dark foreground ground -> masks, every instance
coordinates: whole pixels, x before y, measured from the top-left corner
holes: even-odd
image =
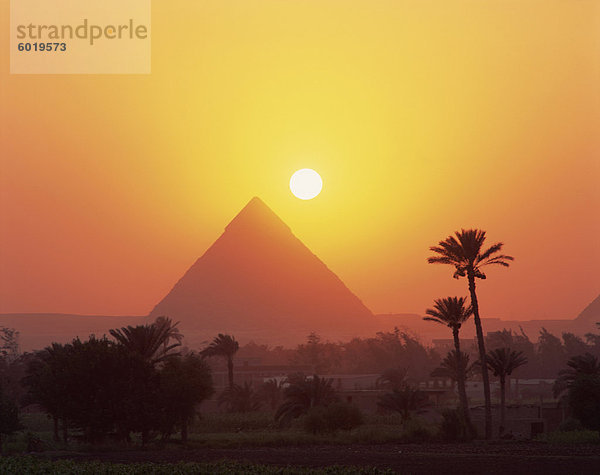
[[[60,455],[56,454],[53,458],[67,458],[75,460],[98,460],[106,462],[130,463],[137,462],[205,462],[225,459],[280,466],[324,467],[334,465],[391,469],[399,473],[456,474],[483,473],[487,474],[512,473],[543,474],[600,474],[600,445],[554,445],[532,442],[528,443],[425,444],[345,445],[341,446],[323,445],[292,447],[266,447],[186,449],[110,452]]]

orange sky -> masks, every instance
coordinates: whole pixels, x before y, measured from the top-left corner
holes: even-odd
[[[423,312],[437,296],[466,295],[466,282],[452,280],[450,268],[427,265],[428,247],[460,227],[482,227],[493,241],[502,240],[516,260],[511,269],[492,269],[480,287],[482,315],[516,319],[571,318],[600,293],[600,2],[594,1],[304,0],[173,1],[152,3],[152,75],[9,75],[8,34],[0,35],[0,312],[62,312],[96,314],[144,314],[150,311],[252,196],[259,195],[293,230],[374,312]],[[287,182],[295,169],[314,167],[325,180],[322,194],[310,202],[292,197]],[[8,30],[8,0],[0,0],[1,31]]]

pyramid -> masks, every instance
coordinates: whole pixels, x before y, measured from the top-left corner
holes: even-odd
[[[233,333],[239,339],[269,340],[277,344],[305,338],[313,330],[323,336],[345,338],[361,334],[371,328],[374,322],[372,313],[344,284],[336,275],[293,234],[288,226],[259,198],[255,196],[229,224],[222,235],[189,269],[168,294],[150,313],[151,318],[166,315],[179,322],[183,334],[204,334],[207,339],[218,332]]]
[[[600,322],[600,294],[576,317],[575,322],[578,324],[585,324],[591,328],[595,326],[596,322]]]

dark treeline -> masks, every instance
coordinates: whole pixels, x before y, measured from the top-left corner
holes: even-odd
[[[344,374],[380,374],[393,366],[405,369],[409,380],[422,381],[429,378],[433,370],[439,366],[447,355],[447,350],[431,348],[421,342],[417,336],[397,329],[391,332],[381,332],[370,338],[356,338],[348,342],[336,342],[324,341],[315,333],[309,335],[306,342],[292,349],[251,342],[241,346],[235,355],[237,359],[254,359],[265,365],[298,365],[311,367],[319,375]],[[520,368],[513,376],[526,379],[531,378],[554,379],[570,358],[587,353],[600,357],[600,333],[589,333],[583,338],[568,332],[556,335],[542,328],[535,342],[522,331],[518,333],[506,329],[488,333],[485,338],[486,348],[492,350],[505,347],[522,352],[528,358],[528,363]],[[462,351],[468,354],[472,363],[478,360],[477,349],[473,343],[467,345],[463,342]],[[225,369],[224,363],[210,361],[214,369]]]
[[[95,443],[109,438],[129,442],[136,433],[143,444],[154,438],[165,440],[178,431],[186,441],[188,426],[197,413],[199,404],[214,393],[211,370],[236,370],[233,362],[254,359],[259,365],[279,365],[303,368],[306,374],[291,371],[286,381],[268,380],[259,387],[231,384],[217,395],[222,409],[231,412],[274,411],[276,421],[283,425],[300,416],[305,416],[307,430],[315,432],[331,427],[349,428],[361,423],[360,411],[339,401],[328,374],[379,374],[374,388],[384,391],[377,402],[381,410],[396,412],[405,420],[427,403],[418,383],[436,376],[456,380],[458,372],[464,371],[465,379],[480,379],[476,348],[465,348],[467,366],[457,369],[453,350],[442,357],[439,352],[425,346],[414,336],[396,329],[392,332],[381,332],[370,338],[356,338],[348,342],[326,342],[314,333],[308,336],[307,341],[293,349],[249,343],[240,347],[232,336],[220,335],[198,354],[181,347],[181,334],[168,318],[160,317],[154,324],[111,330],[112,339],[91,337],[86,341],[74,340],[68,344],[55,343],[41,351],[19,355],[15,347],[15,334],[3,331],[8,341],[0,361],[0,433],[9,434],[19,429],[18,408],[37,403],[54,421],[55,438],[69,439],[73,437]],[[542,330],[535,344],[524,334],[505,330],[487,334],[488,364],[493,378],[556,378],[555,393],[563,402],[582,401],[577,407],[589,405],[589,398],[597,396],[600,374],[600,334],[589,334],[583,339],[566,332],[559,337]],[[593,425],[595,419],[586,413],[579,414],[574,406],[573,413]],[[457,438],[470,438],[473,434],[464,433]],[[444,420],[456,415],[445,413]]]
[[[91,442],[100,442],[109,436],[118,440],[129,441],[132,434],[139,433],[144,444],[152,434],[167,438],[176,431],[181,431],[183,439],[187,434],[187,425],[194,416],[197,405],[213,393],[210,368],[199,355],[189,352],[185,354],[173,350],[181,345],[176,326],[167,318],[160,317],[155,323],[111,331],[115,341],[104,338],[98,339],[92,336],[86,341],[74,340],[68,344],[54,344],[33,354],[25,354],[10,361],[4,361],[2,375],[2,392],[5,397],[22,405],[37,404],[54,420],[54,436],[57,440],[61,431],[64,442],[68,440],[70,429],[78,431],[80,439]]]

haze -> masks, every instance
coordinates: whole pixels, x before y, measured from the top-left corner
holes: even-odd
[[[600,276],[600,40],[600,4],[596,2],[531,1],[521,2],[451,2],[345,1],[293,2],[270,1],[196,2],[179,0],[153,3],[152,75],[145,76],[9,76],[7,34],[0,37],[0,312],[56,312],[111,315],[146,315],[211,243],[252,196],[259,195],[374,313],[400,312],[421,313],[440,295],[465,295],[464,283],[449,279],[449,268],[427,265],[428,248],[461,227],[486,229],[491,242],[501,241],[516,260],[508,271],[490,270],[490,281],[479,285],[483,315],[516,319],[573,318],[598,295]],[[320,196],[306,203],[291,196],[288,186],[290,174],[301,168],[317,169],[327,184]],[[1,2],[3,28],[8,28],[8,2]]]

